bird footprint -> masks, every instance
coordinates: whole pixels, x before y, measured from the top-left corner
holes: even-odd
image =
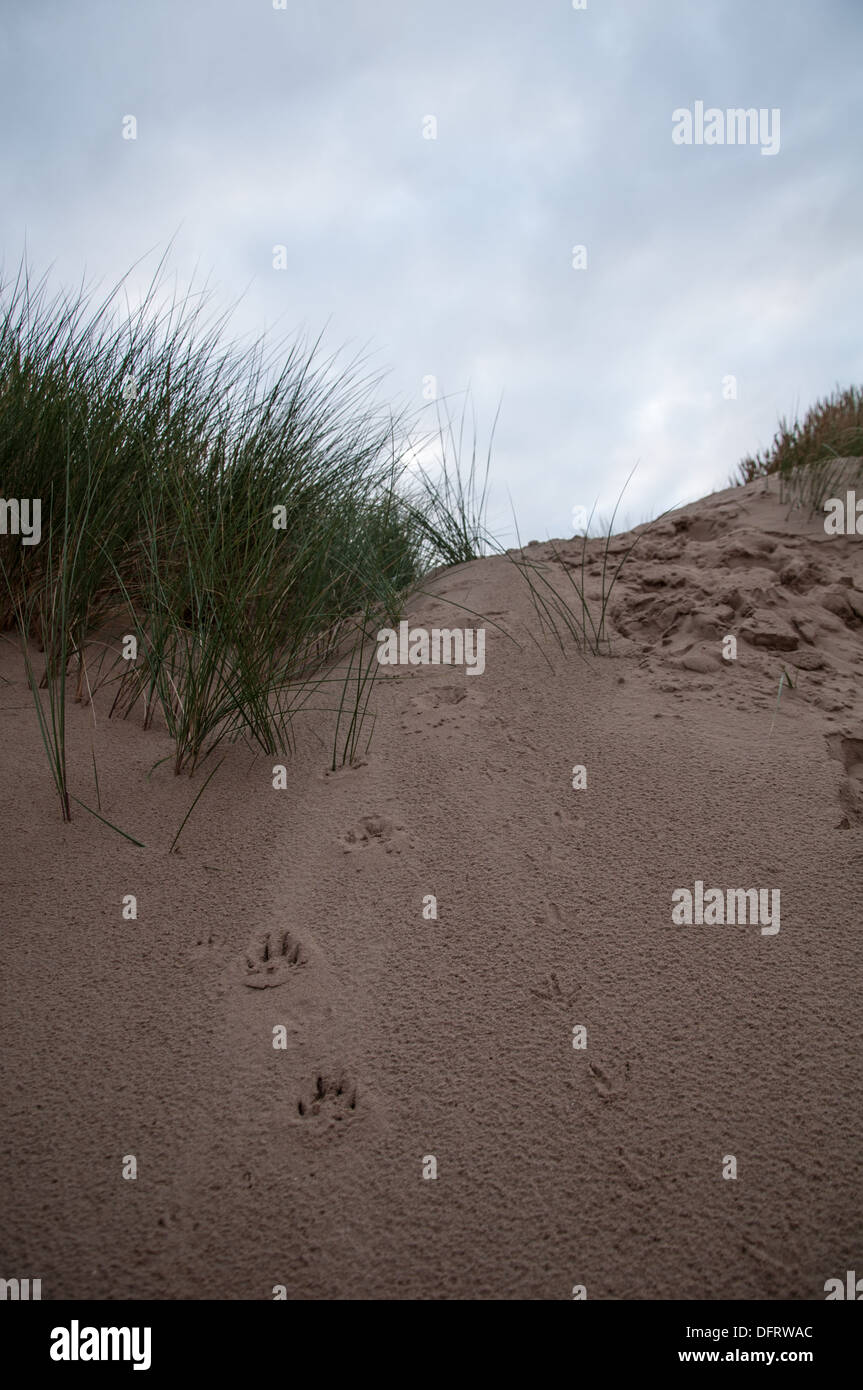
[[[544,980],[541,988],[531,988],[530,993],[543,1002],[556,1007],[570,1008],[574,1003],[576,998],[576,991],[565,993],[560,984],[556,972],[551,972]]]
[[[628,1060],[624,1065],[623,1073],[616,1082],[611,1079],[607,1071],[597,1063],[588,1060],[588,1069],[598,1094],[603,1101],[612,1101],[625,1095],[629,1088],[630,1072],[630,1064]]]

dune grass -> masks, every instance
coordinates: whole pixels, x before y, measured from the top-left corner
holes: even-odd
[[[843,485],[863,482],[863,389],[850,386],[816,402],[803,417],[792,422],[782,417],[770,448],[742,460],[730,482],[740,484],[775,474],[779,475],[783,499],[814,512],[822,509],[827,497],[838,495]],[[852,460],[859,461],[856,466],[849,465]]]
[[[66,696],[87,703],[102,684],[111,687],[111,717],[139,715],[149,728],[158,714],[172,739],[174,772],[193,773],[223,742],[242,739],[269,757],[291,750],[297,715],[312,707],[333,711],[335,764],[357,756],[376,670],[362,650],[375,629],[400,617],[406,597],[432,568],[481,554],[481,531],[474,508],[475,468],[466,481],[443,460],[440,475],[405,476],[414,427],[378,404],[379,379],[367,373],[362,360],[323,355],[320,340],[224,345],[226,316],[208,317],[205,295],[165,296],[161,263],[138,307],[129,309],[122,284],[101,299],[83,287],[71,296],[50,294],[46,278],[34,283],[26,266],[0,284],[0,490],[5,498],[42,499],[42,541],[26,547],[16,535],[0,535],[0,629],[18,628],[45,748],[65,820],[72,815],[65,754]],[[44,671],[36,675],[34,645],[44,652]]]
[[[828,499],[839,496],[844,501],[846,489],[860,487],[863,483],[863,457],[833,457],[829,455],[815,461],[795,465],[786,473],[780,473],[780,500],[790,508],[802,508],[811,515],[823,512]]]
[[[546,542],[551,551],[552,562],[565,577],[568,587],[562,592],[551,576],[553,572],[548,560],[539,561],[528,557],[520,541],[517,549],[505,553],[528,586],[540,632],[550,634],[564,653],[568,639],[573,641],[577,652],[584,658],[608,654],[611,649],[607,620],[613,590],[628,559],[651,524],[630,540],[616,544],[615,522],[623,497],[635,471],[635,466],[625,481],[610,517],[599,533],[590,537],[597,506],[595,502],[583,534],[576,536],[581,542],[580,557],[574,562],[562,553],[553,541]],[[599,574],[600,592],[595,604],[587,596],[587,547],[591,540],[602,540],[602,559]]]
[[[500,411],[500,403],[492,422],[483,467],[479,462],[476,418],[472,417],[470,461],[464,466],[468,400],[466,396],[457,421],[446,398],[435,402],[436,427],[430,436],[438,445],[439,465],[433,473],[418,461],[412,473],[413,489],[411,507],[411,518],[419,533],[444,564],[455,565],[469,561],[499,548],[488,530],[486,515],[491,454]],[[413,453],[421,454],[421,446],[415,446]]]

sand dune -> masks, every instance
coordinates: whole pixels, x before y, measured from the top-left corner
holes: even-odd
[[[174,855],[166,851],[202,779],[173,778],[165,733],[106,718],[107,701],[69,710],[70,783],[89,788],[95,751],[105,814],[148,846],[141,851],[82,812],[61,825],[18,651],[3,643],[0,712],[4,726],[2,1047],[8,1105],[0,1146],[5,1269],[42,1277],[44,1298],[271,1298],[278,1284],[293,1298],[570,1298],[577,1284],[592,1298],[824,1298],[824,1281],[860,1264],[860,946],[863,869],[863,537],[831,536],[760,482],[714,494],[647,527],[611,598],[612,655],[585,659],[541,636],[526,584],[503,555],[437,574],[408,615],[420,627],[465,622],[457,603],[486,617],[486,667],[481,676],[442,666],[380,668],[373,744],[361,765],[328,774],[330,720],[310,715],[280,792],[267,759],[234,746],[192,816]],[[781,890],[781,930],[765,936],[756,923],[675,925],[671,894],[695,886]],[[568,583],[548,544],[528,549],[564,593]],[[590,543],[589,594],[599,594],[601,542]],[[558,555],[580,566],[581,542],[563,541]],[[137,897],[137,921],[121,915],[126,894]],[[736,660],[722,659],[725,635],[737,636]],[[137,1179],[121,1178],[126,1155],[137,1157]],[[572,787],[574,766],[586,768],[586,788]],[[437,898],[437,919],[422,915],[428,894]]]

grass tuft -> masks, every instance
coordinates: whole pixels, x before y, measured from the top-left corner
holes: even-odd
[[[731,484],[741,484],[776,474],[780,476],[783,498],[793,505],[805,506],[811,511],[821,510],[827,497],[836,495],[844,485],[863,481],[863,389],[850,386],[816,402],[806,413],[802,420],[781,418],[770,447],[744,459],[730,480]]]
[[[14,278],[0,281],[0,476],[4,498],[41,500],[42,540],[26,547],[17,535],[0,535],[0,629],[18,628],[44,746],[65,820],[71,817],[65,743],[67,697],[87,703],[101,685],[113,686],[109,717],[140,716],[147,729],[160,720],[172,739],[174,772],[192,774],[222,743],[241,740],[271,757],[293,746],[295,721],[325,678],[343,682],[335,710],[334,761],[355,759],[360,745],[376,670],[361,653],[371,632],[398,617],[410,592],[436,567],[475,558],[483,550],[486,470],[481,482],[475,450],[465,474],[458,465],[464,427],[441,418],[439,469],[408,470],[416,445],[414,429],[378,404],[378,380],[360,359],[324,354],[319,339],[239,346],[224,341],[226,316],[211,316],[205,295],[166,296],[162,261],[136,309],[127,307],[124,281],[102,299],[89,289],[51,296],[46,278],[35,282],[24,263]],[[136,639],[135,659],[123,655],[125,637]],[[37,675],[35,647],[44,653],[44,670]]]

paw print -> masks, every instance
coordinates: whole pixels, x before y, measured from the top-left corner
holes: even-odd
[[[318,1074],[313,1093],[299,1098],[297,1102],[297,1114],[303,1121],[316,1120],[320,1123],[331,1122],[341,1122],[355,1117],[357,1110],[357,1087],[344,1077],[333,1078]]]
[[[300,943],[294,939],[289,931],[281,933],[267,933],[256,948],[247,953],[243,983],[249,987],[259,989],[279,986],[287,982],[292,972],[305,963]]]

